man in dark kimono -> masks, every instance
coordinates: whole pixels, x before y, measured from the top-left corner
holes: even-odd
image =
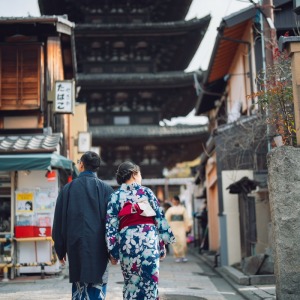
[[[54,218],[52,236],[56,252],[60,261],[64,266],[67,254],[69,263],[69,277],[72,284],[72,300],[92,299],[105,299],[108,272],[107,267],[109,259],[105,238],[105,222],[107,206],[109,199],[113,189],[98,178],[95,173],[98,169],[100,165],[100,156],[94,152],[89,151],[84,153],[78,163],[78,168],[80,173],[79,177],[74,180],[63,187],[57,199]]]

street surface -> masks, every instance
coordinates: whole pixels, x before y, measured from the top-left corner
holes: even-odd
[[[228,299],[233,300],[240,300],[244,299],[221,277],[216,273],[200,259],[190,254],[186,263],[175,263],[173,259],[172,255],[168,255],[165,260],[161,263],[159,288],[160,296],[160,300],[224,300]],[[59,276],[48,276],[44,279],[40,279],[40,276],[23,276],[10,281],[9,283],[0,282],[0,299],[11,300],[71,300],[71,285],[68,281],[68,276],[63,276],[69,272],[66,268]],[[110,274],[106,300],[122,300],[122,284],[123,280],[119,265],[110,267]]]

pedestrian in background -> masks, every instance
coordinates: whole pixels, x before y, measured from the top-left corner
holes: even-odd
[[[54,218],[52,236],[57,255],[62,265],[64,265],[66,260],[66,254],[69,262],[69,280],[72,285],[72,300],[101,299],[105,299],[108,275],[108,271],[107,267],[109,259],[105,238],[105,221],[108,202],[113,189],[102,181],[98,179],[96,173],[100,165],[100,156],[94,152],[89,151],[84,153],[78,163],[79,177],[64,186],[57,199]]]
[[[166,211],[172,206],[171,203],[170,203],[167,201],[166,200],[163,204],[163,208],[165,215],[166,213]],[[169,244],[167,244],[165,245],[166,249],[166,253],[169,254],[170,251]]]
[[[187,262],[186,254],[187,252],[187,241],[186,234],[191,231],[192,224],[191,220],[188,216],[186,209],[183,205],[180,204],[180,200],[179,196],[174,196],[172,199],[172,206],[166,212],[166,218],[171,228],[176,240],[176,243],[172,244],[173,252],[175,258],[175,262]]]
[[[164,258],[166,254],[165,244],[174,242],[174,237],[166,220],[162,209],[159,205],[158,201],[152,190],[141,185],[142,178],[139,166],[131,162],[125,162],[119,165],[116,175],[117,181],[120,187],[116,192],[112,194],[111,199],[108,205],[106,230],[108,247],[111,257],[115,259],[120,259],[121,267],[124,279],[123,298],[128,300],[137,299],[145,299],[154,300],[158,299],[158,289],[159,267],[160,258]]]
[[[208,250],[209,249],[208,230],[208,214],[207,205],[207,201],[205,200],[203,204],[203,205],[200,216],[200,222],[202,231],[201,232],[201,244],[200,248],[204,250]]]

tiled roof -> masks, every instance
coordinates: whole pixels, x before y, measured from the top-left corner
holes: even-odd
[[[142,32],[145,34],[149,33],[153,33],[157,34],[157,32],[166,31],[180,32],[181,35],[183,30],[187,31],[198,30],[205,32],[206,31],[211,19],[211,15],[206,15],[200,19],[196,18],[188,20],[183,20],[172,22],[158,22],[136,23],[120,23],[116,22],[107,24],[99,23],[91,23],[77,24],[75,30],[77,34],[93,34],[94,31],[103,33],[109,35],[116,32],[120,32],[124,33],[129,32]]]
[[[169,126],[147,125],[132,125],[120,126],[113,125],[115,126],[91,126],[89,129],[92,134],[92,138],[103,139],[112,139],[141,138],[158,138],[163,139],[169,137],[185,137],[192,136],[205,135],[208,131],[208,127],[205,125],[185,125]]]
[[[112,85],[116,85],[119,87],[117,88],[124,87],[130,88],[135,87],[160,88],[181,87],[185,87],[194,86],[194,76],[196,75],[198,80],[202,81],[203,77],[201,69],[200,71],[194,72],[188,72],[178,71],[155,73],[144,73],[116,74],[90,74],[78,73],[78,83],[87,86],[93,86],[96,84],[98,89],[109,89]]]
[[[34,150],[36,152],[40,151],[43,152],[48,151],[46,150],[52,151],[58,148],[61,137],[61,133],[55,133],[51,135],[18,135],[0,136],[0,152],[21,152],[23,151],[30,152],[30,150]]]

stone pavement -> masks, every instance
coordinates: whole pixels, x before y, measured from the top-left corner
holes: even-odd
[[[161,300],[240,300],[244,299],[234,288],[201,259],[190,251],[188,257],[189,261],[186,263],[175,263],[171,255],[168,255],[166,259],[161,263],[159,290]],[[63,275],[68,273],[66,268],[60,276],[48,276],[44,279],[40,279],[40,276],[25,276],[19,277],[7,283],[0,282],[0,299],[3,300],[51,300],[70,300],[71,296],[70,290],[71,286],[68,282],[68,277]],[[119,265],[115,266],[111,266],[106,300],[122,300],[122,289],[123,281]]]
[[[260,279],[258,275],[255,281],[252,277],[252,282],[257,282],[256,284],[248,285],[242,285],[237,282],[243,282],[246,276],[242,273],[238,271],[231,267],[214,267],[215,263],[215,257],[207,253],[199,254],[199,252],[192,248],[190,248],[190,252],[202,261],[209,265],[213,269],[225,280],[240,294],[246,299],[251,300],[276,300],[276,292],[275,283],[264,284],[260,284]]]

